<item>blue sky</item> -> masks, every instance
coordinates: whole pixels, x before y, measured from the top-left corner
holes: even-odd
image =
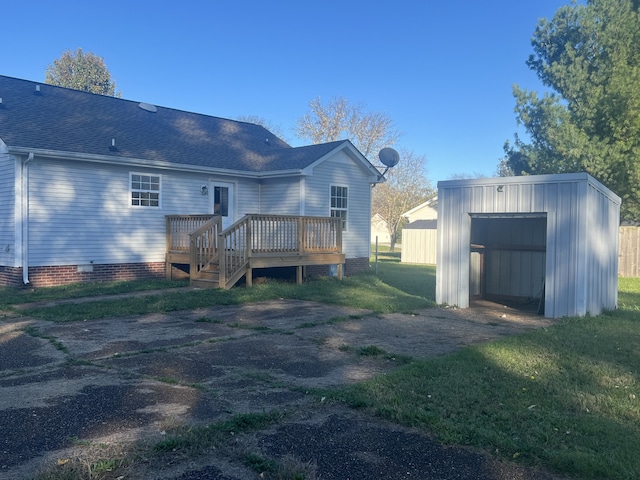
[[[0,74],[42,82],[48,65],[68,49],[82,48],[103,58],[123,98],[227,118],[256,115],[281,128],[292,145],[304,144],[291,131],[297,119],[308,111],[308,102],[319,96],[325,102],[338,95],[388,115],[403,134],[396,145],[427,157],[427,176],[434,184],[457,174],[481,174],[493,177],[505,141],[517,131],[511,85],[540,91],[544,89],[524,63],[532,51],[530,40],[539,18],[548,18],[571,0],[463,0],[456,2],[419,0],[369,1],[354,0],[292,1],[192,1],[172,2],[124,0],[106,2],[32,0],[5,2],[2,9],[2,41],[0,45]]]

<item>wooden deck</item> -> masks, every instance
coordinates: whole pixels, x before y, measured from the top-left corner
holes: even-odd
[[[172,280],[175,265],[188,266],[190,281],[193,286],[231,289],[244,275],[248,287],[252,285],[253,268],[297,267],[297,282],[302,284],[305,265],[337,265],[338,277],[342,278],[342,269],[345,259],[342,249],[341,219],[326,217],[293,216],[248,214],[223,232],[220,216],[208,215],[172,215],[166,217],[167,227],[166,276]]]

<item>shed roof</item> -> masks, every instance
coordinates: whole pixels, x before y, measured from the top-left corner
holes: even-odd
[[[425,229],[433,230],[437,229],[437,220],[417,220],[408,224],[403,227],[403,229],[420,229],[427,230]]]
[[[408,217],[412,215],[414,213],[425,207],[428,207],[437,208],[438,198],[436,194],[435,196],[405,212],[400,216],[404,217]]]
[[[438,189],[464,187],[498,185],[533,184],[558,183],[586,182],[615,203],[619,205],[621,201],[620,197],[600,182],[586,172],[580,172],[576,173],[551,174],[539,175],[502,177],[439,181],[437,185]]]
[[[72,154],[87,157],[102,157],[115,163],[135,160],[143,163],[179,167],[205,168],[258,174],[268,172],[301,171],[332,152],[344,148],[356,155],[366,168],[375,169],[348,140],[298,147],[292,147],[262,126],[250,123],[232,120],[80,91],[0,75],[0,139],[10,151],[42,151]]]

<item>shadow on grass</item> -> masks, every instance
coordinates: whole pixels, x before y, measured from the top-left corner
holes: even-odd
[[[411,313],[417,310],[434,306],[433,293],[429,294],[429,284],[435,285],[435,279],[431,279],[432,273],[427,269],[407,269],[398,265],[389,265],[378,278],[370,272],[346,277],[342,280],[324,277],[299,285],[293,283],[267,280],[264,284],[256,285],[250,288],[234,288],[230,290],[213,289],[207,290],[186,289],[176,292],[169,291],[141,297],[104,299],[85,303],[75,303],[35,307],[22,310],[21,313],[32,317],[60,322],[78,321],[109,317],[126,316],[153,313],[160,313],[222,305],[232,305],[262,301],[289,299],[305,300],[350,307],[382,313]]]
[[[587,479],[610,478],[625,480],[640,478],[640,458],[637,453],[640,437],[640,345],[640,320],[635,310],[621,309],[609,314],[591,317],[565,319],[552,327],[466,349],[443,358],[415,362],[394,372],[348,388],[337,396],[353,406],[364,407],[381,416],[434,434],[443,442],[477,446],[511,461],[515,460],[530,465],[542,465],[557,472]],[[633,288],[629,288],[629,295],[638,295]]]

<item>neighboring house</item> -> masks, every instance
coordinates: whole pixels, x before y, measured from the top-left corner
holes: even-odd
[[[293,148],[261,126],[7,77],[0,75],[0,285],[48,285],[75,282],[164,276],[167,270],[167,215],[221,214],[222,229],[242,220],[246,214],[284,215],[291,226],[297,217],[338,217],[331,225],[341,225],[340,236],[332,231],[332,240],[341,237],[341,249],[347,274],[368,269],[370,249],[371,185],[382,181],[381,175],[348,140]],[[264,228],[260,242],[279,233]],[[223,250],[237,252],[240,247],[227,245]]]
[[[403,245],[401,257],[401,263],[431,264],[435,265],[437,256],[437,215],[438,197],[436,196],[427,201],[402,214],[402,215],[409,223],[404,226],[402,232]]]
[[[376,213],[371,219],[371,243],[375,245],[376,241],[380,244],[390,244],[390,235],[388,229],[388,223],[380,214]]]
[[[407,220],[408,224],[417,220],[433,220],[437,219],[437,215],[438,197],[434,195],[434,197],[408,211],[401,215]]]

